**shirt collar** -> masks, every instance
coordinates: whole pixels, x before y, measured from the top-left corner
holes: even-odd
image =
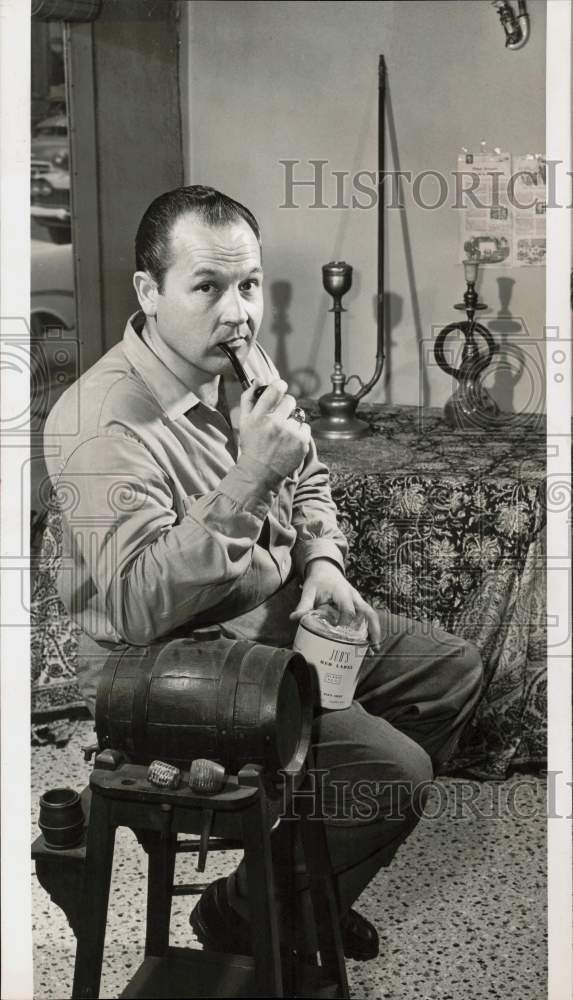
[[[146,321],[145,314],[139,310],[128,319],[123,338],[123,349],[130,364],[135,369],[167,415],[172,419],[176,419],[201,402],[198,396],[185,385],[155,354],[142,339],[141,333]]]

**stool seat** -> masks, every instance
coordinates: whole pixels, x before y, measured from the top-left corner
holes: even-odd
[[[250,765],[228,778],[224,787],[212,796],[191,791],[185,771],[178,789],[156,788],[147,781],[147,767],[122,761],[112,770],[96,766],[82,795],[83,812],[90,815],[83,844],[66,851],[50,850],[39,836],[32,849],[40,882],[65,911],[77,937],[73,1000],[96,1000],[99,994],[116,828],[123,825],[132,829],[148,855],[147,918],[144,960],[122,992],[121,997],[175,998],[265,996],[349,997],[334,886],[322,820],[317,820],[311,795],[301,796],[301,807],[293,825],[299,824],[313,907],[321,965],[312,967],[295,961],[293,952],[280,945],[270,831],[282,804],[265,783],[261,768]],[[172,896],[178,891],[173,884],[179,834],[200,835],[205,854],[208,837],[224,838],[244,850],[254,957],[215,953],[194,948],[173,948],[168,945]],[[291,957],[285,969],[285,953]]]

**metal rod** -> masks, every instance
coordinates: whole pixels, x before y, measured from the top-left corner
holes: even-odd
[[[384,223],[385,219],[384,200],[385,144],[386,67],[384,56],[380,54],[378,68],[378,166],[377,189],[377,219],[378,223],[377,242],[377,346],[375,372],[369,382],[361,386],[360,390],[355,395],[355,399],[360,400],[378,381],[382,372],[385,358],[384,341],[384,266],[385,262],[384,247]]]
[[[384,55],[379,55],[378,80],[378,168],[377,189],[378,201],[377,205],[378,227],[377,241],[378,245],[377,280],[377,354],[384,352],[383,336],[384,320],[384,265],[385,261],[384,248],[384,183],[385,161],[385,105],[386,83],[386,69]]]
[[[341,365],[341,321],[340,310],[336,309],[335,312],[335,365]]]
[[[222,838],[214,837],[209,844],[209,849],[213,851],[217,850],[221,851],[228,850],[240,850],[243,841],[226,838]],[[179,841],[176,849],[177,853],[198,853],[200,848],[200,838],[195,839],[197,840]]]

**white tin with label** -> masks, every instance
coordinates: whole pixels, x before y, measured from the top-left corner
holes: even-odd
[[[293,649],[301,653],[316,669],[319,683],[321,704],[324,709],[344,709],[351,705],[358,680],[359,671],[369,645],[367,638],[367,626],[362,615],[348,625],[340,626],[336,625],[338,614],[337,610],[329,605],[310,612],[301,619],[293,644]]]

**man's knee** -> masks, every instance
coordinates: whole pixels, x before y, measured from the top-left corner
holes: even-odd
[[[395,761],[392,770],[378,786],[378,797],[381,804],[385,801],[390,804],[390,811],[387,818],[404,818],[406,814],[412,811],[420,813],[423,808],[434,773],[433,763],[428,753],[416,742],[410,740],[408,746]]]
[[[413,789],[427,784],[433,779],[433,768],[431,759],[427,752],[417,743],[413,740],[409,740],[401,745],[390,768],[383,769],[380,778],[384,776],[386,781],[390,781],[397,785],[401,784],[405,787]]]
[[[474,644],[458,636],[439,630],[433,634],[431,661],[427,664],[430,675],[430,683],[434,701],[446,704],[452,709],[460,711],[466,709],[469,702],[474,703],[479,696],[482,687],[483,675],[483,666],[480,652]]]
[[[376,820],[402,820],[414,810],[422,807],[434,774],[431,758],[419,744],[401,734],[397,746],[389,753],[387,747],[383,756],[377,756],[374,747],[369,754],[365,746],[361,747],[362,753],[347,763],[326,769],[321,774],[321,794],[325,818],[333,823],[356,824],[370,823]]]

